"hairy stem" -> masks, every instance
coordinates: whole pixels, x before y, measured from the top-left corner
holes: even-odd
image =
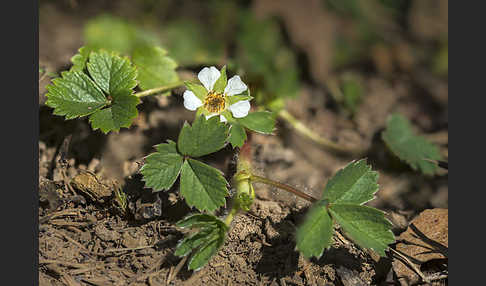
[[[254,182],[258,182],[273,186],[278,188],[292,193],[299,197],[300,197],[308,201],[313,203],[319,200],[298,190],[291,186],[262,177],[255,175],[251,175],[250,180]]]
[[[184,83],[183,81],[178,81],[173,83],[172,83],[165,86],[158,87],[156,88],[150,89],[140,92],[133,94],[136,96],[140,98],[141,97],[160,94],[160,93],[168,91],[179,87],[185,84]]]
[[[352,148],[344,147],[326,138],[322,137],[310,129],[300,121],[293,116],[286,110],[282,109],[278,114],[279,117],[287,122],[300,134],[311,140],[321,146],[335,152],[342,153],[346,153],[356,155],[358,155],[364,152],[364,150]]]

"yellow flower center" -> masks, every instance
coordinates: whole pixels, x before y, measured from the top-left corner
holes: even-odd
[[[219,113],[225,109],[225,101],[224,97],[222,93],[216,93],[210,92],[206,97],[204,101],[204,107],[211,113]]]

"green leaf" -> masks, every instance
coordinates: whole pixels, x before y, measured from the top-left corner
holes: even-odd
[[[145,186],[153,189],[154,191],[167,190],[174,184],[181,170],[183,162],[183,157],[177,152],[176,143],[169,140],[168,143],[160,144],[156,146],[157,152],[151,154],[145,158],[145,163],[140,170],[140,172],[143,176],[143,181],[145,181]]]
[[[109,107],[96,112],[91,115],[89,119],[93,130],[99,129],[106,134],[110,131],[118,131],[122,127],[129,127],[134,119],[138,115],[138,111],[136,107],[140,102],[139,98],[131,94],[131,90],[128,90],[113,94],[113,98],[112,105]]]
[[[177,63],[171,58],[166,55],[167,51],[157,46],[139,46],[133,53],[132,58],[133,63],[137,67],[139,75],[137,79],[139,80],[139,85],[142,90],[145,90],[167,85],[178,81],[179,79],[178,75],[175,70],[177,67]],[[163,95],[169,95],[171,92],[167,92]]]
[[[264,111],[258,111],[256,112],[251,112],[245,117],[241,118],[237,118],[236,121],[241,124],[247,128],[260,133],[269,134],[273,132],[275,125],[275,117],[272,112]]]
[[[226,96],[225,98],[227,107],[234,104],[240,101],[246,100],[250,100],[254,98],[253,97],[247,94],[240,94],[242,95]]]
[[[194,227],[200,227],[215,222],[215,216],[207,214],[191,214],[176,223],[176,226],[183,228]]]
[[[373,249],[382,256],[385,256],[385,251],[390,243],[396,242],[392,230],[391,229],[393,225],[384,217],[384,213],[381,211],[367,206],[363,206],[352,204],[330,204],[329,211],[336,222],[340,224],[346,234],[356,243],[361,247]]]
[[[136,80],[137,74],[136,68],[131,65],[129,59],[120,57],[114,53],[109,53],[106,51],[102,51],[98,52],[92,52],[89,56],[89,61],[86,65],[90,75],[102,90],[113,97],[118,93],[126,94],[126,91],[133,89],[137,84]]]
[[[191,127],[186,121],[179,135],[177,146],[181,154],[193,157],[200,157],[217,151],[224,147],[229,134],[229,126],[220,122],[219,115],[206,120],[202,114],[194,121]]]
[[[185,199],[188,205],[192,207],[194,206],[198,209],[202,211],[206,210],[213,211],[225,204],[225,197],[228,196],[227,183],[220,171],[196,160],[191,159],[187,159],[184,163],[182,167],[180,183],[180,193]]]
[[[81,72],[86,68],[86,64],[89,58],[89,54],[91,53],[92,49],[88,47],[82,46],[78,51],[78,53],[71,58],[71,63],[72,61],[73,65],[70,69],[70,71],[76,71]]]
[[[314,256],[318,258],[322,255],[324,249],[329,248],[332,242],[333,228],[333,223],[326,209],[327,202],[323,201],[318,201],[313,205],[302,224],[297,228],[296,239],[296,248],[307,258]]]
[[[347,109],[353,114],[355,113],[364,93],[363,88],[357,79],[356,79],[351,76],[345,79],[344,80],[341,86],[342,90],[343,98],[343,106]]]
[[[54,114],[65,116],[67,120],[88,115],[95,112],[109,103],[102,91],[96,85],[86,74],[79,72],[73,71],[71,72],[63,72],[60,78],[53,79],[53,84],[47,86],[48,93],[46,94],[47,98],[46,105],[54,109]]]
[[[324,190],[322,198],[327,200],[331,203],[345,203],[362,204],[372,200],[379,187],[377,183],[378,173],[374,171],[372,171],[371,166],[367,166],[365,158],[360,160],[351,162],[344,168],[338,171],[333,178],[329,180]]]
[[[208,92],[204,86],[193,82],[185,81],[184,83],[187,88],[191,91],[203,102],[206,97],[208,93]]]
[[[188,264],[189,269],[196,270],[205,265],[213,255],[217,253],[218,249],[223,245],[228,230],[228,226],[218,218],[212,215],[202,214],[198,214],[194,215],[190,215],[177,223],[178,226],[190,226],[199,228],[199,231],[191,236],[187,237],[178,244],[175,254],[180,257],[185,256],[193,250],[193,254]]]
[[[167,23],[163,30],[164,45],[168,50],[170,55],[179,63],[184,66],[194,66],[203,65],[208,66],[218,64],[224,56],[224,45],[222,41],[217,39],[214,34],[214,27],[209,28],[196,21],[187,18],[181,19]]]
[[[193,270],[197,270],[204,266],[210,259],[214,254],[216,254],[219,249],[224,243],[224,236],[217,236],[209,242],[198,249],[193,255],[188,263],[189,269]]]
[[[406,118],[399,114],[394,114],[388,118],[386,130],[381,134],[384,141],[388,147],[396,156],[410,165],[413,170],[419,170],[423,173],[433,175],[437,170],[437,166],[433,163],[425,160],[425,159],[438,160],[442,159],[438,147],[431,143],[421,136],[414,135],[412,131],[410,123]]]
[[[225,66],[221,69],[220,76],[215,83],[213,88],[214,92],[219,93],[223,93],[224,90],[227,84],[226,66]]]
[[[242,146],[247,138],[246,132],[243,126],[237,123],[233,123],[231,126],[230,131],[230,136],[228,141],[230,142],[233,148]]]
[[[196,248],[205,242],[207,242],[208,238],[213,235],[213,232],[218,231],[214,228],[212,228],[208,227],[201,230],[195,234],[191,236],[187,237],[178,244],[175,253],[174,251],[174,255],[181,257],[188,255],[194,248]]]
[[[274,104],[274,101],[283,98],[294,97],[298,95],[299,87],[299,72],[296,54],[286,44],[277,20],[268,18],[263,20],[257,19],[249,10],[244,10],[240,12],[239,22],[240,30],[237,38],[236,57],[236,62],[237,66],[246,72],[245,77],[250,85],[258,86],[254,95],[257,106],[264,106],[268,109],[277,111],[283,107],[283,105]]]
[[[156,45],[160,42],[155,34],[145,29],[141,29],[136,25],[124,19],[108,15],[101,15],[87,21],[84,30],[84,38],[86,45],[94,50],[103,49],[119,52],[121,54],[126,55],[130,55],[137,46],[142,45]]]

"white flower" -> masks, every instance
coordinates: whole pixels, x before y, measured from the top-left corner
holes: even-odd
[[[241,118],[248,115],[250,108],[250,100],[243,100],[230,104],[232,102],[230,97],[240,94],[247,90],[247,86],[237,74],[228,80],[223,92],[214,91],[214,86],[221,75],[221,72],[213,66],[203,68],[198,74],[198,78],[206,90],[203,101],[191,90],[186,90],[183,95],[184,101],[184,107],[189,110],[194,111],[203,108],[202,113],[208,118],[219,115],[221,122],[226,122],[227,118],[221,114],[228,109],[234,118]]]

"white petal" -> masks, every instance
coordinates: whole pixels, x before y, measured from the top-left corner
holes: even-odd
[[[211,118],[212,117],[216,116],[218,114],[214,113],[213,114],[207,115],[205,115],[206,119],[207,120]]]
[[[242,100],[244,101],[240,101],[230,106],[229,107],[230,110],[235,118],[241,118],[247,116],[250,109],[250,104],[248,100]]]
[[[198,74],[198,78],[208,91],[211,91],[213,88],[215,83],[220,76],[220,71],[216,68],[213,66],[209,67],[211,68],[206,67],[201,70]]]
[[[220,122],[227,122],[227,119],[222,115],[220,115]]]
[[[194,111],[198,108],[203,105],[202,101],[191,91],[190,90],[186,90],[183,95],[184,101],[184,107],[189,110]]]
[[[228,96],[237,95],[245,91],[247,88],[246,84],[242,82],[241,78],[237,75],[234,76],[228,80],[227,85],[225,88],[224,93],[228,95]]]

